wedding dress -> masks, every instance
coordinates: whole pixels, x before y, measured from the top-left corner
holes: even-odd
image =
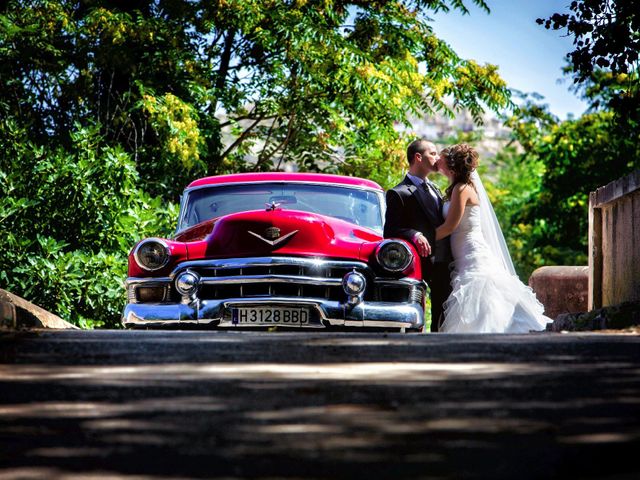
[[[482,228],[487,223],[482,220],[481,205],[467,205],[459,224],[450,237],[451,248],[454,260],[451,276],[452,292],[444,305],[445,319],[439,331],[447,333],[521,333],[544,330],[551,319],[543,315],[544,307],[536,298],[532,289],[523,284],[512,269],[510,257],[503,259],[501,253],[486,240]],[[449,201],[443,205],[443,214],[446,218],[449,208]],[[480,201],[490,201],[480,194]],[[503,242],[502,233],[498,226],[498,232]]]

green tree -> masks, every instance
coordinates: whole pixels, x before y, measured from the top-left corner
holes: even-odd
[[[549,19],[538,19],[537,24],[543,24],[548,29],[567,29],[568,33],[574,37],[575,50],[567,55],[572,64],[576,80],[580,82],[587,81],[598,67],[609,69],[614,73],[628,73],[637,69],[640,49],[640,12],[637,1],[630,0],[573,0],[569,7],[571,13],[553,14]]]
[[[513,179],[512,172],[519,172],[525,176],[524,194],[516,196],[515,209],[506,207],[500,203],[511,202],[510,195],[502,196],[497,201],[507,227],[507,233],[519,272],[525,279],[538,265],[587,264],[588,224],[588,196],[590,192],[638,168],[640,156],[640,143],[621,135],[618,117],[613,111],[601,110],[585,114],[578,118],[561,121],[549,113],[547,108],[529,100],[523,104],[506,123],[513,129],[513,135],[523,152],[505,149],[498,158],[498,162],[507,161],[499,176],[499,184],[511,191],[519,189],[519,174]]]
[[[523,277],[527,277],[533,269],[541,265],[566,264],[586,264],[588,233],[588,193],[640,167],[640,83],[638,79],[638,52],[640,48],[640,17],[636,2],[613,0],[577,0],[570,3],[570,13],[557,13],[546,19],[537,19],[538,23],[555,30],[566,30],[574,39],[574,50],[568,53],[567,74],[573,77],[576,91],[589,102],[590,107],[587,113],[579,118],[561,122],[534,98],[525,97],[523,104],[507,122],[513,129],[513,138],[522,148],[521,152],[505,149],[498,158],[498,163],[507,161],[508,169],[502,169],[497,183],[508,191],[521,182],[506,172],[536,172],[527,178],[528,188],[515,197],[515,209],[508,207],[510,195],[498,198],[496,206],[508,226],[506,230],[516,265]]]
[[[544,25],[546,29],[565,30],[572,37],[575,49],[567,54],[569,64],[568,71],[573,77],[575,83],[591,101],[593,108],[604,107],[614,112],[617,116],[621,136],[636,135],[640,124],[640,83],[638,74],[640,65],[640,6],[636,0],[573,0],[569,7],[571,13],[555,14],[547,19],[538,19],[537,22]]]
[[[231,0],[223,2],[174,0],[118,2],[114,1],[10,0],[0,16],[0,74],[3,100],[28,128],[31,138],[48,141],[52,136],[68,147],[71,141],[68,134],[75,122],[98,124],[105,139],[131,153],[150,192],[174,196],[190,176],[251,169],[268,170],[281,167],[285,161],[296,161],[300,169],[338,171],[378,177],[384,182],[388,172],[380,171],[381,159],[400,159],[397,123],[406,123],[408,115],[450,110],[444,99],[451,96],[455,109],[468,108],[478,119],[485,105],[496,110],[508,104],[509,94],[495,67],[461,59],[432,32],[426,12],[453,8],[467,11],[461,0],[360,2]],[[245,162],[251,152],[256,163]],[[488,9],[483,0],[472,2]]]

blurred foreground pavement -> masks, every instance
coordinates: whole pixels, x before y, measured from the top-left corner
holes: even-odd
[[[34,332],[0,332],[0,479],[126,479],[245,478],[268,479],[449,478],[640,478],[640,336],[629,334],[428,335],[346,333],[86,331],[38,331]]]

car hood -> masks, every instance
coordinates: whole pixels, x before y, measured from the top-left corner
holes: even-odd
[[[179,234],[175,240],[187,242],[188,255],[189,259],[238,257],[280,255],[317,256],[366,260],[371,254],[372,243],[380,241],[383,237],[373,230],[331,217],[301,211],[276,209],[236,213],[205,222]]]

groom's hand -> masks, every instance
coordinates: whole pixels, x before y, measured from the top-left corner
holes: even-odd
[[[424,235],[418,234],[415,239],[415,245],[420,256],[425,257],[429,256],[431,253],[431,247],[428,241]]]

